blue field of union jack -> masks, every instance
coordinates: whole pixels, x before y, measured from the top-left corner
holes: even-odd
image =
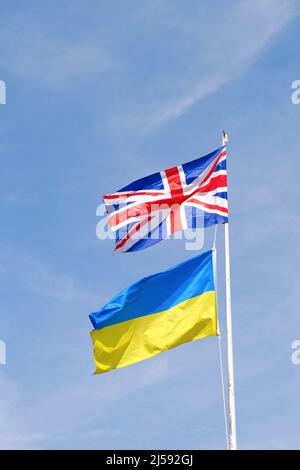
[[[187,229],[205,228],[215,224],[226,223],[228,219],[227,186],[226,153],[226,147],[224,146],[209,154],[192,161],[151,175],[135,181],[116,192],[103,197],[108,215],[108,221],[111,229],[115,232],[116,238],[115,251],[128,252],[144,249],[168,237],[173,233]]]

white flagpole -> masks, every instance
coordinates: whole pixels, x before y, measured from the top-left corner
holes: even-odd
[[[228,389],[229,411],[229,450],[237,450],[236,427],[235,402],[234,377],[233,350],[232,327],[231,302],[231,293],[230,270],[230,262],[229,239],[229,223],[224,223],[225,239],[225,261],[226,283],[226,312],[227,334],[227,350],[228,380]],[[222,133],[222,145],[226,145],[228,141],[228,134],[223,130]]]

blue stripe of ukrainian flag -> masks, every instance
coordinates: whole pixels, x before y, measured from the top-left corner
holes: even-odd
[[[117,368],[123,367],[148,358],[187,342],[210,336],[216,336],[218,328],[217,322],[216,294],[214,285],[213,262],[213,251],[209,251],[167,270],[144,278],[128,287],[116,296],[100,310],[89,315],[95,329],[91,333],[93,344],[96,367],[95,373],[99,374]]]

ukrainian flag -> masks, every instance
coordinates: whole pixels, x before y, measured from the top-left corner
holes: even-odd
[[[95,329],[91,333],[93,344],[96,367],[96,374],[104,373],[112,369],[123,367],[146,359],[187,342],[218,334],[216,299],[213,268],[213,252],[209,251],[167,270],[144,278],[133,284],[116,296],[98,312],[90,314],[90,318]]]

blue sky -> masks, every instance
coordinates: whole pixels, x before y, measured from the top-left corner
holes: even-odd
[[[51,0],[0,0],[0,79],[7,83],[7,105],[0,105],[0,205],[1,209],[0,288],[0,337],[7,345],[7,365],[0,365],[0,448],[158,448],[225,449],[217,340],[212,338],[191,343],[139,364],[99,376],[94,376],[88,314],[105,303],[115,293],[140,277],[164,269],[191,256],[181,240],[168,240],[140,253],[113,255],[113,241],[96,239],[96,210],[102,194],[111,192],[137,178],[202,155],[220,146],[220,130],[226,128],[230,137],[228,149],[234,341],[235,357],[238,443],[240,448],[300,448],[300,367],[291,363],[291,342],[300,338],[299,295],[299,136],[300,106],[291,104],[291,83],[300,78],[299,27],[300,2],[295,0],[243,0],[223,2],[219,0],[194,1],[164,0],[141,1]],[[224,290],[223,227],[218,232],[220,321],[224,332]],[[208,229],[204,236],[207,248],[211,245],[212,232]]]

